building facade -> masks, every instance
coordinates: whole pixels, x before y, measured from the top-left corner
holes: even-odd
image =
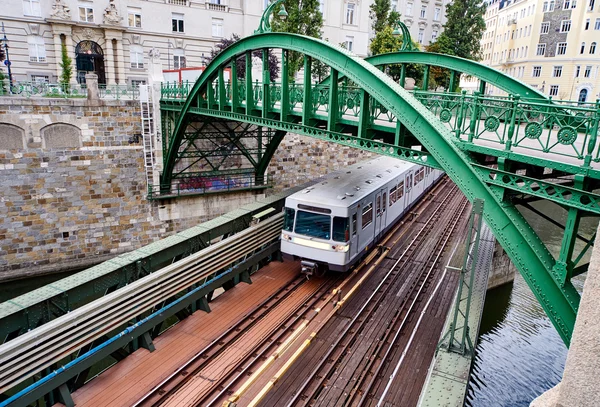
[[[584,103],[594,102],[600,95],[600,0],[540,0],[502,1],[491,0],[488,5],[485,18],[487,28],[481,42],[483,58],[482,63],[504,72],[556,99],[577,101]],[[487,93],[499,95],[504,93],[493,87],[488,87]]]
[[[122,84],[133,85],[147,79],[148,53],[158,51],[163,68],[173,70],[188,67],[200,67],[216,43],[222,38],[237,34],[242,37],[253,33],[269,0],[18,0],[6,0],[0,14],[9,43],[9,53],[14,81],[57,82],[60,74],[61,48],[64,43],[73,66],[72,82],[83,82],[86,73],[95,72],[101,84]],[[324,17],[323,38],[335,44],[343,43],[359,56],[367,56],[371,32],[369,10],[372,0],[321,0],[321,10]],[[403,14],[403,20],[410,27],[413,39],[426,45],[440,34],[445,16],[445,8],[441,0],[394,0],[392,6]]]

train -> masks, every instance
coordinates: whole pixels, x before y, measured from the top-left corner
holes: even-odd
[[[428,190],[444,175],[443,171],[389,157],[380,157],[347,167],[342,170],[328,175],[315,184],[293,194],[286,198],[284,210],[284,223],[281,238],[281,252],[285,260],[301,260],[302,273],[309,275],[321,275],[328,271],[345,272],[352,268],[413,205]]]

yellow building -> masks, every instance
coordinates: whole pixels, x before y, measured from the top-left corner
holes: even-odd
[[[600,97],[600,0],[539,0],[505,1],[489,0],[485,16],[486,30],[481,40],[482,62],[536,88],[555,99],[577,101],[591,103]],[[489,85],[485,93],[502,96],[506,92]],[[476,89],[476,84],[465,80],[462,87]]]

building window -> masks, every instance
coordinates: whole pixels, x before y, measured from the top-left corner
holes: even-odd
[[[536,55],[539,56],[544,56],[545,54],[546,48],[546,44],[544,43],[542,44],[538,44],[537,47]]]
[[[352,25],[354,24],[355,4],[351,3],[348,3],[346,9],[346,21],[345,19],[346,24]]]
[[[31,75],[31,81],[37,84],[49,83],[49,76],[45,75]]]
[[[595,21],[594,31],[595,30],[600,30],[600,18],[597,18]]]
[[[128,9],[128,26],[131,27],[137,28],[141,28],[141,10],[137,9]]]
[[[138,88],[142,85],[146,85],[146,80],[142,80],[138,79],[138,80],[133,79],[132,78],[131,83],[132,88]]]
[[[570,0],[565,0],[564,2],[563,9],[569,9],[570,7]]]
[[[23,14],[26,16],[30,16],[41,17],[41,13],[40,2],[39,0],[23,0]]]
[[[592,66],[586,66],[584,73],[584,77],[587,78],[589,78],[591,74],[591,72]]]
[[[407,16],[412,16],[412,11],[413,3],[408,2],[406,8],[406,12]]]
[[[556,54],[559,55],[564,55],[566,54],[567,46],[567,42],[557,43],[557,49]]]
[[[130,50],[130,64],[131,68],[138,69],[142,69],[144,68],[143,57],[143,49],[141,45],[131,45]]]
[[[549,92],[549,96],[558,96],[559,85],[551,85],[550,88]]]
[[[562,73],[562,66],[554,66],[553,71],[553,77],[561,77]]]
[[[426,14],[426,11],[427,7],[428,6],[424,5],[422,6],[421,7],[420,14],[420,18],[425,18]]]
[[[213,18],[212,21],[212,36],[215,37],[223,37],[223,20],[221,19],[217,19]]]
[[[584,88],[585,89],[581,89],[580,94],[579,92],[578,102],[583,103],[585,103],[587,99],[588,90]]]
[[[596,48],[597,43],[596,42],[592,42],[590,46],[590,50],[589,53],[591,54],[595,54]]]
[[[424,31],[423,29],[419,29],[418,36],[418,42],[419,44],[423,44],[424,35]]]
[[[80,21],[85,22],[93,23],[94,22],[93,9],[91,8],[83,7],[79,7],[79,13]]]
[[[564,20],[562,21],[561,22],[561,31],[559,32],[569,32],[571,27],[571,20]]]
[[[28,36],[29,60],[31,62],[39,62],[41,63],[46,62],[46,52],[45,48],[44,39],[40,36]]]
[[[582,42],[580,49],[580,54],[584,54],[585,50],[585,44],[586,46],[585,42]]]
[[[590,18],[586,19],[585,24],[585,28],[583,29],[587,30],[589,29],[590,23],[590,19],[588,19]]]
[[[533,67],[532,76],[535,77],[540,77],[541,75],[541,66],[535,66]]]
[[[324,14],[324,6],[325,0],[320,0],[319,3],[319,11],[322,13],[320,14]]]
[[[186,66],[186,59],[184,55],[174,55],[173,58],[174,69],[178,69],[185,68]]]
[[[441,8],[437,7],[436,6],[434,13],[434,19],[435,21],[439,21],[440,20]]]
[[[548,34],[549,32],[549,27],[550,23],[549,22],[545,22],[541,24],[541,27],[540,34]]]
[[[437,38],[438,34],[438,30],[433,30],[432,33],[431,42],[435,42],[435,41]]]
[[[589,6],[588,11],[593,11],[595,3],[595,0],[589,0]]]
[[[370,203],[368,204],[363,207],[361,223],[362,224],[362,228],[364,229],[372,223],[373,215],[373,205],[374,204]]]
[[[581,66],[577,65],[579,66],[576,66],[575,75],[576,78],[578,78],[580,74]]]
[[[549,0],[551,1],[547,1],[543,2],[543,12],[550,12],[554,11],[555,3],[555,1],[553,0]]]
[[[352,51],[353,51],[353,47],[354,37],[352,36],[346,36],[345,45],[347,50]]]
[[[175,32],[184,32],[184,15],[182,14],[176,13],[172,13],[172,31]]]

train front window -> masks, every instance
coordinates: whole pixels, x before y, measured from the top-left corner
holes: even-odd
[[[297,213],[295,228],[295,233],[312,237],[330,240],[331,224],[331,217],[327,215],[313,213],[299,210]]]
[[[285,231],[289,231],[289,232],[293,231],[293,227],[295,214],[295,210],[292,208],[287,208],[287,206],[284,210],[284,221],[283,230]]]
[[[349,225],[348,218],[342,217],[333,217],[333,240],[339,242],[347,242],[349,239]]]

